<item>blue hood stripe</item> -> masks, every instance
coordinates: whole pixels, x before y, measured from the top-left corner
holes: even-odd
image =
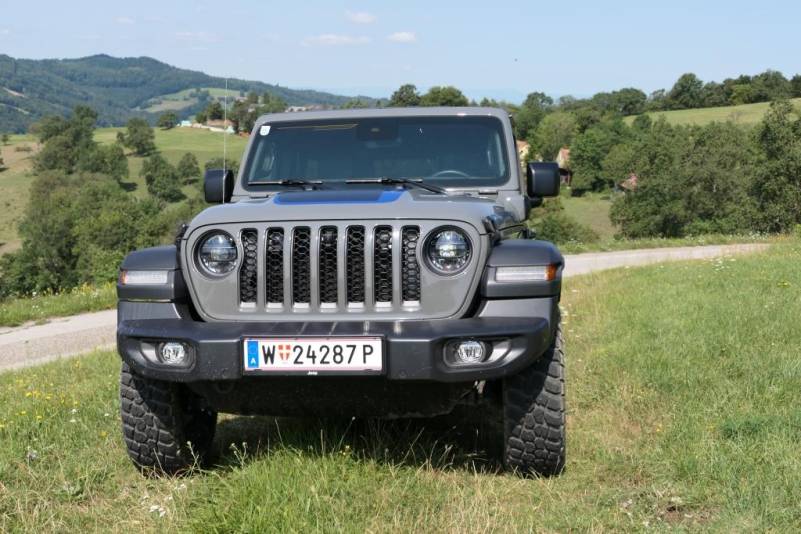
[[[274,198],[273,203],[280,205],[298,205],[321,204],[372,204],[389,203],[398,200],[404,192],[403,190],[383,190],[378,194],[374,191],[357,191],[333,191],[280,193]]]

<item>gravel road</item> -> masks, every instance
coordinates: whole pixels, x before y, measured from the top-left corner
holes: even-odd
[[[44,324],[30,324],[12,328],[0,327],[0,372],[7,370],[40,364],[57,359],[86,353],[96,349],[113,347],[115,342],[116,310],[109,310],[61,318],[55,318]],[[662,262],[704,259],[757,252],[765,249],[770,245],[760,244],[728,245],[634,250],[612,252],[590,253],[566,256],[564,276],[569,277],[614,268],[638,266]]]

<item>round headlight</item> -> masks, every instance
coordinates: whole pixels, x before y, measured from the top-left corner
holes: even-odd
[[[428,261],[433,270],[441,274],[454,274],[463,270],[470,261],[471,253],[470,241],[464,233],[457,229],[448,228],[434,231],[427,240],[426,251]]]
[[[235,267],[237,258],[237,249],[234,241],[232,237],[225,233],[220,232],[211,234],[203,239],[200,244],[197,255],[200,267],[210,275],[222,275],[230,272]]]

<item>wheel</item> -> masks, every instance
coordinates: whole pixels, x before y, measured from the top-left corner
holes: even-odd
[[[199,398],[182,385],[150,379],[134,374],[127,364],[123,362],[120,383],[120,405],[124,440],[131,460],[142,470],[171,474],[181,473],[198,461],[202,462],[210,448],[216,427],[217,412],[202,407]]]
[[[551,476],[561,474],[565,464],[566,435],[564,362],[565,358],[561,325],[558,324],[553,344],[539,360],[521,372],[504,380],[502,388],[502,405],[504,433],[503,461],[506,469],[525,475]]]

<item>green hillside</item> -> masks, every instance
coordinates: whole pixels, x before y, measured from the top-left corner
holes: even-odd
[[[226,82],[224,78],[212,76],[201,72],[178,68],[148,57],[132,58],[117,58],[106,55],[98,55],[75,59],[52,59],[40,60],[18,59],[0,53],[0,132],[24,132],[30,124],[48,114],[67,115],[77,104],[88,105],[99,112],[99,126],[120,126],[133,116],[143,116],[154,121],[157,112],[170,108],[143,110],[149,106],[153,99],[166,98],[179,92],[201,88],[222,89]],[[228,87],[233,95],[251,91],[261,94],[267,92],[282,98],[290,105],[342,105],[351,98],[312,90],[297,90],[257,81],[228,79]],[[176,108],[183,117],[196,111],[192,105]]]
[[[0,156],[4,159],[6,168],[0,172],[0,254],[17,249],[21,245],[17,233],[17,225],[21,219],[27,203],[29,186],[32,179],[32,157],[38,148],[34,138],[27,135],[12,136],[10,145],[0,147]],[[223,152],[223,139],[222,134],[202,129],[188,128],[176,128],[169,130],[155,129],[155,141],[158,151],[171,163],[176,164],[185,153],[190,152],[196,156],[201,166],[208,160],[221,157]],[[144,157],[128,156],[129,177],[124,184],[131,194],[143,197],[148,195],[145,183],[139,175]],[[240,160],[247,141],[245,138],[229,134],[227,142],[227,159]],[[114,142],[119,128],[102,128],[95,131],[95,137],[98,142],[109,144]],[[190,197],[199,186],[197,183],[184,186],[184,193]],[[19,151],[17,147],[30,147],[30,152]],[[169,209],[175,209],[179,204],[171,204]]]
[[[739,124],[748,125],[755,124],[760,121],[770,105],[769,101],[758,103],[719,107],[679,110],[647,113],[654,121],[663,116],[667,122],[673,125],[703,125],[712,122],[734,121]],[[796,109],[801,109],[801,98],[791,99]],[[634,120],[634,116],[630,116],[625,119],[629,125]]]

